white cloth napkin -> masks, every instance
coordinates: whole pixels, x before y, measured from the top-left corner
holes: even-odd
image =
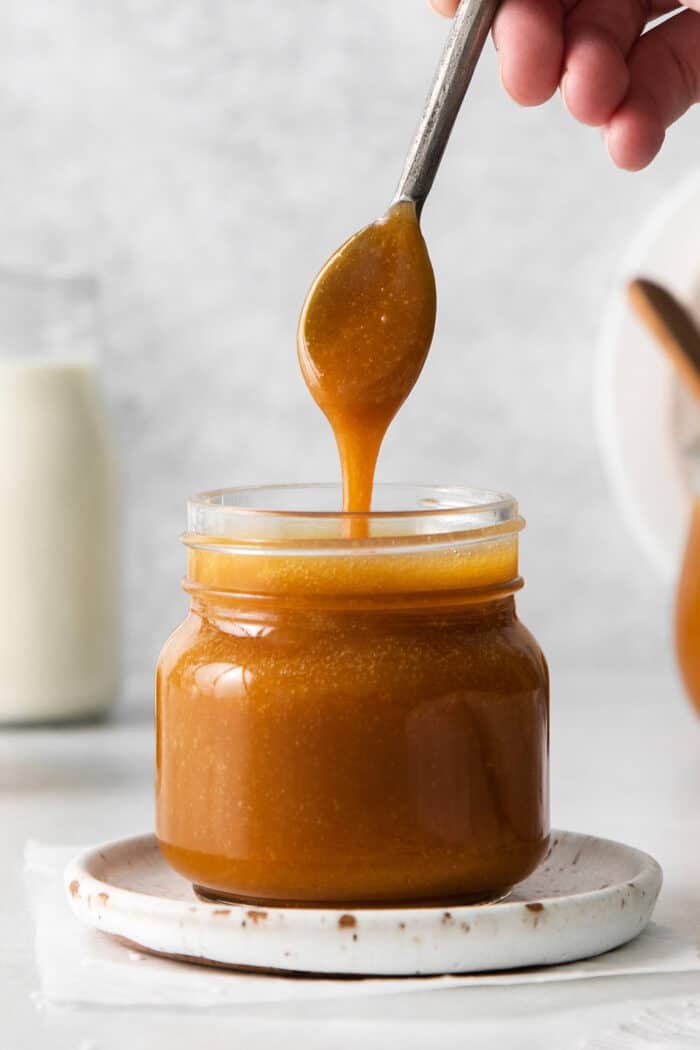
[[[700,1045],[700,999],[692,999],[681,1004],[675,1003],[659,1005],[646,1010],[634,1021],[619,1025],[590,1042],[580,1043],[580,1050],[697,1050]]]
[[[25,849],[25,870],[28,893],[35,922],[35,949],[42,996],[46,1002],[103,1005],[170,1005],[188,1008],[204,1008],[240,1003],[273,1002],[419,992],[455,987],[534,984],[636,974],[692,972],[700,970],[700,961],[694,940],[653,922],[637,939],[618,949],[589,960],[557,966],[495,974],[396,979],[384,978],[355,980],[289,978],[239,973],[171,961],[131,951],[107,936],[82,925],[69,911],[63,888],[63,870],[80,848],[53,847],[30,842]]]

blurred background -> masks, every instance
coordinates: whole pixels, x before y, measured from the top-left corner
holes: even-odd
[[[160,645],[184,615],[184,550],[178,545],[188,494],[225,485],[336,479],[339,471],[330,430],[305,390],[295,358],[295,324],[305,290],[325,258],[346,236],[382,212],[389,201],[448,27],[420,0],[311,0],[266,4],[221,0],[0,0],[0,260],[6,264],[93,272],[101,284],[102,376],[119,445],[125,484],[125,630],[121,716],[150,717],[153,671]],[[692,112],[670,135],[661,157],[644,174],[628,175],[614,170],[596,133],[573,124],[558,99],[540,110],[521,111],[503,94],[490,46],[479,68],[422,222],[437,274],[440,313],[434,347],[421,380],[390,432],[378,470],[381,480],[459,483],[505,489],[517,496],[529,525],[523,541],[522,615],[549,656],[556,682],[557,669],[653,669],[671,662],[671,589],[646,562],[622,521],[601,464],[593,416],[594,359],[603,310],[627,245],[661,198],[698,162],[699,115]]]

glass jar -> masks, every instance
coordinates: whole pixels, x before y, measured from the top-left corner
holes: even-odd
[[[51,723],[103,715],[117,695],[120,659],[120,533],[118,472],[97,372],[96,282],[92,278],[0,269],[0,485],[4,505],[0,521],[0,548],[3,553],[0,625],[0,723]]]
[[[189,615],[164,646],[157,671],[157,835],[164,857],[206,897],[260,902],[374,904],[385,902],[456,902],[498,898],[534,870],[548,846],[548,672],[538,644],[517,618],[514,597],[522,582],[518,574],[518,534],[523,525],[513,498],[485,491],[378,485],[371,515],[336,514],[340,493],[334,485],[217,491],[190,501],[187,530]]]

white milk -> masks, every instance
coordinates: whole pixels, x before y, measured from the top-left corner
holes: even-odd
[[[114,698],[117,689],[119,657],[119,519],[116,468],[93,365],[0,357],[0,722],[52,721],[94,715],[104,710]]]

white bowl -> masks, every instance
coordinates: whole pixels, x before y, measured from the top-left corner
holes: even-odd
[[[627,252],[606,312],[597,359],[596,404],[599,436],[605,465],[623,517],[648,559],[668,583],[676,578],[683,550],[694,487],[693,471],[685,450],[700,437],[700,410],[685,392],[663,352],[631,312],[626,299],[626,282],[639,275],[654,278],[675,293],[700,318],[700,170],[683,181],[661,202]]]

